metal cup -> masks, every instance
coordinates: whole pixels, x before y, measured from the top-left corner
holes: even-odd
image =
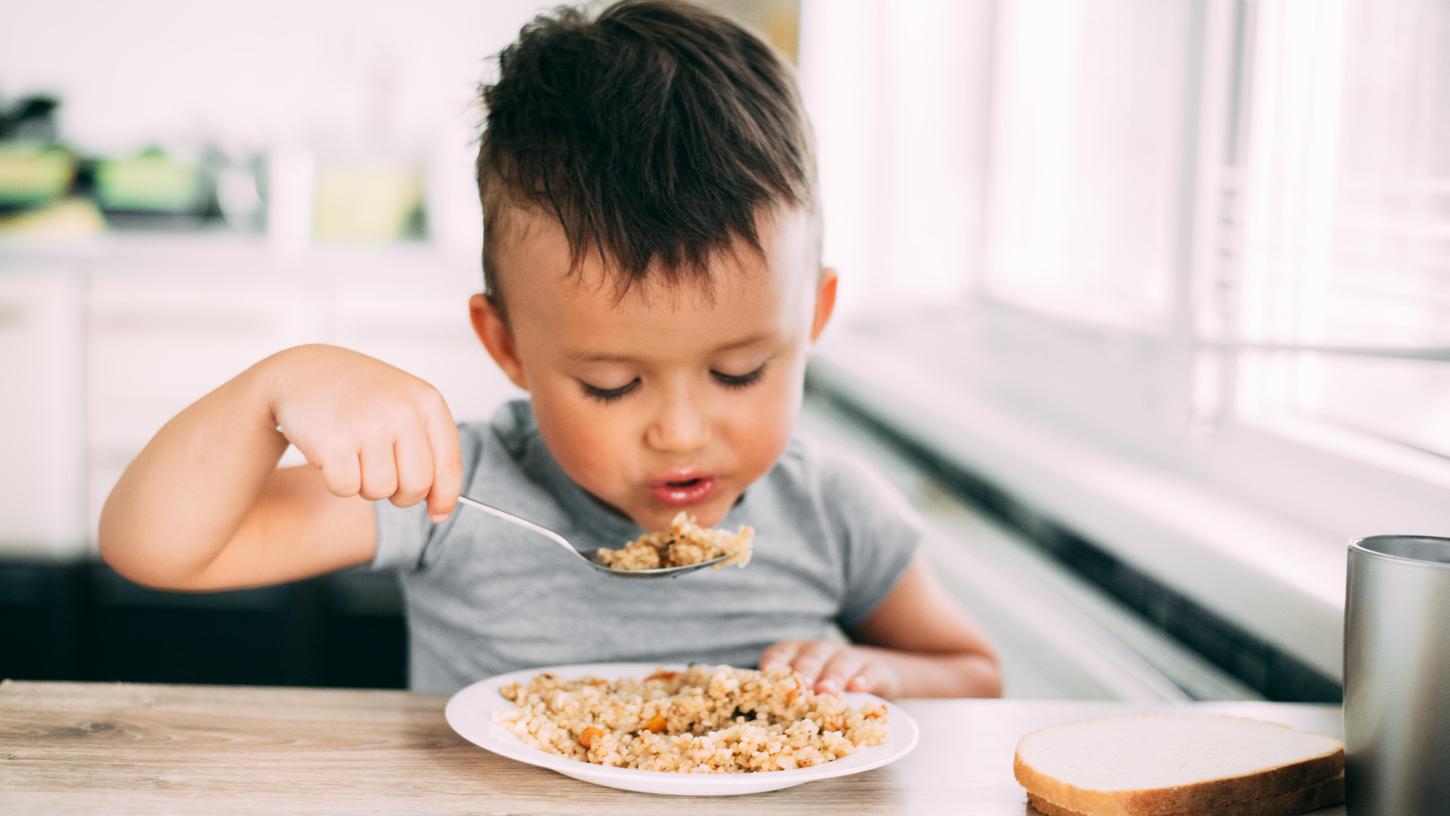
[[[1344,717],[1346,744],[1346,799],[1350,816],[1405,816],[1444,813],[1450,808],[1450,537],[1384,535],[1366,538],[1349,545],[1344,654]]]

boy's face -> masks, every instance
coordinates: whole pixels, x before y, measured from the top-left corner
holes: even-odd
[[[771,468],[785,448],[799,410],[807,351],[827,322],[834,304],[836,277],[832,271],[818,269],[809,215],[793,209],[758,221],[765,257],[744,246],[732,257],[722,254],[710,263],[710,286],[687,280],[672,284],[656,273],[618,298],[615,281],[596,256],[571,275],[568,245],[557,223],[545,216],[513,210],[495,238],[493,257],[508,324],[482,294],[470,302],[475,328],[494,358],[514,383],[531,392],[542,438],[565,471],[588,492],[647,530],[665,529],[676,512],[688,509],[702,525],[717,525],[746,488]]]

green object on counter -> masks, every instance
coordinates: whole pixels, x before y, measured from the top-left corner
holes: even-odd
[[[0,215],[0,240],[34,240],[48,242],[62,242],[89,239],[105,231],[106,222],[92,201],[79,197],[68,197],[40,207],[26,209],[14,214]]]
[[[0,145],[0,207],[30,207],[43,205],[56,199],[68,190],[75,173],[76,163],[74,158],[65,148],[33,142],[3,141]]]
[[[161,153],[143,153],[133,157],[105,159],[97,163],[95,174],[97,200],[104,210],[168,213],[190,213],[201,208],[203,195],[200,163],[177,160]]]
[[[390,241],[408,238],[410,225],[423,202],[424,188],[422,173],[412,165],[383,162],[336,162],[322,164],[317,170],[314,195],[313,234],[319,240]]]

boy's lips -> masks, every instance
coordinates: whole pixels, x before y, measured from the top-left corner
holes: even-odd
[[[692,472],[672,473],[668,478],[652,481],[649,485],[649,491],[659,501],[670,506],[685,506],[697,503],[712,493],[717,485],[716,478],[707,474]]]

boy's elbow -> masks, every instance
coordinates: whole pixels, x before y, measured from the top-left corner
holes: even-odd
[[[964,658],[963,664],[964,686],[967,692],[965,696],[981,698],[1001,698],[1003,691],[1003,682],[1000,661],[994,653],[974,653]]]
[[[159,584],[153,576],[148,574],[133,556],[133,549],[126,540],[125,536],[110,528],[103,522],[99,528],[97,541],[101,560],[113,571],[134,583],[154,588],[172,588]]]
[[[193,591],[199,588],[194,578],[189,574],[170,573],[140,563],[126,554],[119,554],[114,544],[109,550],[102,542],[101,555],[102,561],[115,572],[133,583],[150,589],[176,591]]]
[[[986,679],[984,692],[982,696],[992,698],[999,698],[1003,696],[1003,679],[1000,665],[994,657],[990,662],[990,671]]]
[[[133,583],[155,589],[178,590],[187,588],[186,576],[167,574],[162,565],[141,556],[133,534],[117,519],[109,500],[102,511],[97,531],[97,544],[101,560],[115,572]]]
[[[109,499],[102,508],[97,532],[97,544],[101,560],[114,571],[130,579],[126,555],[128,549],[121,531],[114,517],[115,513]]]

